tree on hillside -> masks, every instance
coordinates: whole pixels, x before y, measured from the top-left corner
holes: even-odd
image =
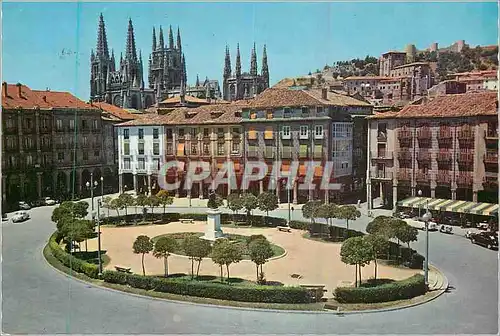
[[[367,241],[362,238],[364,237],[352,237],[344,241],[341,247],[340,256],[341,254],[341,261],[347,264],[356,266],[355,286],[358,287],[358,270],[359,272],[359,283],[361,283],[362,276],[361,273],[361,268],[367,265],[373,259],[373,255],[372,248]]]
[[[145,254],[149,254],[153,249],[153,243],[149,237],[145,235],[141,235],[136,238],[136,239],[133,244],[133,253],[138,254],[142,254],[141,262],[142,264],[143,275],[145,276],[145,271],[144,258]]]
[[[358,219],[361,215],[360,211],[353,205],[345,205],[340,207],[339,206],[337,213],[337,218],[346,220],[346,236],[348,239],[349,235],[349,221]]]
[[[249,244],[248,249],[249,254],[251,259],[256,265],[257,282],[260,283],[265,282],[262,267],[274,254],[271,245],[267,239],[255,239]],[[259,274],[259,266],[260,268],[260,277]]]
[[[259,209],[266,212],[266,217],[270,216],[269,215],[269,211],[272,211],[278,208],[278,199],[276,195],[274,193],[270,192],[265,192],[260,194],[257,198],[258,204]]]
[[[378,267],[377,260],[378,256],[386,252],[389,248],[389,241],[384,237],[380,235],[376,234],[369,234],[363,237],[368,244],[369,244],[372,252],[372,256],[374,261],[374,278],[377,279],[377,265]]]
[[[163,217],[165,214],[167,205],[171,205],[173,202],[173,197],[169,195],[168,191],[163,189],[162,189],[155,195],[158,197],[160,205],[164,206],[163,207]]]
[[[184,239],[182,245],[183,249],[186,255],[190,258],[191,262],[191,278],[194,279],[194,262],[197,261],[198,263],[196,274],[196,277],[198,277],[201,261],[210,254],[211,250],[211,245],[209,241],[204,239],[201,239],[195,236],[189,236]]]
[[[164,258],[164,263],[165,277],[168,277],[168,257],[177,249],[179,244],[175,238],[169,236],[165,236],[158,239],[154,245],[153,255],[157,258]]]
[[[214,244],[211,255],[213,262],[221,267],[221,281],[223,276],[222,271],[222,265],[226,265],[227,275],[228,282],[230,278],[229,267],[232,263],[237,263],[242,260],[242,251],[240,247],[234,243],[226,239],[218,239]]]

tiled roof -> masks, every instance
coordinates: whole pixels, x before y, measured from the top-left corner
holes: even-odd
[[[391,51],[389,51],[382,54],[383,55],[389,54],[392,53],[401,54],[405,54],[407,53],[403,51],[399,51],[393,50]]]
[[[315,106],[320,105],[319,101],[308,94],[303,90],[292,90],[285,88],[268,88],[260,94],[253,99],[248,101],[248,108],[272,108],[286,106]]]
[[[206,105],[195,108],[188,108],[184,107],[173,110],[163,115],[149,114],[142,116],[138,119],[119,124],[119,126],[159,125],[166,125],[203,124],[232,124],[239,123],[242,119],[240,115],[236,113],[240,111],[243,105],[239,102],[235,102],[230,104],[220,104]]]
[[[187,95],[185,97],[185,101],[187,102],[204,104],[208,104],[207,100],[205,99],[201,99],[193,96]],[[180,103],[181,101],[181,97],[179,96],[173,96],[175,97],[168,98],[162,101],[161,100],[161,104],[171,104]]]
[[[394,69],[398,69],[408,67],[414,66],[425,65],[429,66],[429,63],[427,62],[412,62],[414,63],[410,63],[398,66],[393,68]]]
[[[51,107],[48,102],[44,101],[38,94],[25,85],[20,85],[21,95],[19,95],[19,85],[3,83],[2,88],[2,108],[7,109],[11,109],[19,107],[26,109],[31,109],[37,107],[44,109],[50,109]],[[5,88],[7,92],[5,93]]]
[[[485,76],[496,76],[498,75],[498,71],[496,70],[485,70],[481,71],[477,71],[467,72],[448,74],[449,77],[454,76],[478,76],[480,77]]]
[[[97,107],[103,111],[108,113],[122,120],[133,120],[137,118],[137,116],[132,114],[121,108],[114,105],[103,102],[93,102],[92,105]]]
[[[326,100],[322,99],[322,90],[311,89],[303,92],[305,92],[314,98],[318,100],[321,104],[339,106],[355,106],[368,107],[372,105],[368,103],[357,99],[352,97],[332,92],[327,91],[327,95]]]
[[[458,117],[467,117],[487,115],[497,115],[498,105],[497,91],[460,94],[454,94],[439,96],[421,105],[409,105],[405,107],[400,111],[396,113],[383,113],[375,115],[369,118],[377,119],[410,118],[435,118]]]
[[[75,108],[82,109],[97,110],[97,108],[79,99],[70,93],[69,92],[49,91],[41,91],[33,90],[40,98],[48,103],[51,107],[56,108]]]

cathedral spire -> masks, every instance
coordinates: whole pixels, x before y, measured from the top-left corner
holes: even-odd
[[[180,30],[178,26],[177,33],[177,49],[181,50],[182,49],[181,40]]]
[[[111,66],[110,67],[111,71],[115,72],[115,66],[116,62],[115,61],[114,51],[112,48],[111,54],[111,58],[110,62]]]
[[[172,28],[170,25],[169,30],[169,48],[172,49],[174,48],[174,42],[172,30]]]
[[[91,50],[91,62],[93,62],[95,58],[94,50],[92,48]]]
[[[156,40],[156,36],[155,27],[153,27],[152,36],[153,41],[152,42],[152,49],[153,53],[155,51],[157,47]]]
[[[196,87],[199,87],[200,85],[199,77],[197,73],[196,80]]]
[[[231,75],[231,62],[229,48],[226,44],[225,60],[224,73],[224,78],[229,78]]]
[[[137,56],[135,42],[134,32],[133,28],[132,21],[133,20],[129,19],[128,32],[127,34],[126,51],[125,59],[131,61],[135,61],[137,60]]]
[[[100,15],[99,21],[98,36],[97,41],[96,54],[98,58],[104,56],[107,60],[109,57],[108,47],[107,40],[105,26],[105,25],[102,13]]]
[[[164,49],[165,45],[164,40],[163,31],[161,26],[160,24],[159,39],[159,46],[158,46],[160,50]]]
[[[240,55],[239,42],[237,45],[236,66],[234,67],[236,67],[235,72],[237,77],[240,77],[241,75],[241,59]]]
[[[266,82],[267,86],[269,86],[269,73],[267,57],[266,45],[264,45],[263,51],[262,68],[262,72],[261,74],[264,78]]]
[[[255,41],[254,43],[251,55],[251,61],[250,74],[253,76],[257,76],[257,59],[256,52]]]

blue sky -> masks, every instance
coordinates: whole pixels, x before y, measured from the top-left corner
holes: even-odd
[[[382,52],[394,49],[401,50],[409,42],[421,49],[427,48],[434,41],[443,47],[463,38],[471,46],[498,44],[498,9],[496,3],[214,3],[3,3],[3,46],[2,68],[3,80],[12,83],[20,82],[34,88],[70,91],[86,101],[89,97],[90,49],[95,48],[99,13],[104,15],[109,47],[114,49],[117,60],[125,48],[128,18],[133,20],[137,48],[142,49],[145,78],[147,84],[147,59],[151,50],[153,25],[180,27],[187,66],[188,82],[193,85],[197,75],[221,80],[224,63],[225,44],[230,46],[233,68],[236,46],[239,41],[242,55],[243,70],[249,70],[250,53],[254,40],[257,45],[259,72],[261,67],[262,45],[267,44],[271,85],[285,77],[302,75],[335,61],[370,55],[378,57]]]

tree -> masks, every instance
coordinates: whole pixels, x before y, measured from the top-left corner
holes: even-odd
[[[142,258],[141,258],[143,274],[145,277],[145,274],[144,255],[147,254],[153,250],[153,243],[149,237],[145,235],[141,235],[136,238],[136,239],[133,244],[133,252],[136,254],[142,254]]]
[[[240,247],[236,244],[226,239],[220,239],[215,241],[211,256],[213,262],[221,267],[221,281],[222,279],[222,265],[226,265],[227,275],[228,282],[230,278],[229,267],[232,263],[237,263],[242,260],[242,252]]]
[[[138,194],[135,199],[134,202],[134,203],[136,210],[136,215],[137,213],[137,206],[144,208],[147,206],[148,206],[148,197],[144,194]],[[145,221],[146,220],[145,215],[146,217],[146,213],[143,210],[143,221]]]
[[[255,239],[249,244],[248,249],[249,254],[250,258],[256,265],[257,282],[259,279],[259,265],[260,267],[261,280],[263,278],[263,274],[262,265],[266,263],[274,254],[271,245],[267,239]]]
[[[128,208],[129,207],[134,205],[134,200],[133,196],[127,193],[123,193],[118,196],[119,203],[120,205],[120,209],[125,209],[125,216],[129,215],[127,210]]]
[[[173,197],[169,195],[168,191],[163,189],[156,194],[157,198],[158,197],[160,205],[164,206],[163,207],[163,217],[165,214],[167,205],[171,205],[173,202]]]
[[[119,210],[123,208],[123,206],[120,200],[121,199],[116,198],[111,200],[108,206],[109,208],[107,209],[116,210],[118,218],[120,215]]]
[[[339,219],[345,219],[346,221],[346,236],[348,239],[349,235],[349,220],[354,220],[358,219],[361,215],[360,211],[353,205],[346,205],[340,207],[337,212],[337,215]]]
[[[241,198],[242,198],[242,204],[246,212],[247,220],[248,222],[249,218],[249,217],[252,211],[258,207],[258,202],[257,197],[250,193],[244,193]]]
[[[154,212],[154,208],[159,206],[160,204],[160,200],[157,196],[152,194],[153,195],[148,196],[147,201],[147,205],[149,206],[151,210],[151,214],[155,213]]]
[[[79,202],[65,201],[58,207],[54,209],[51,218],[56,224],[57,229],[58,233],[58,240],[60,241],[65,238],[68,238],[70,234],[79,236],[80,234],[76,228],[78,224],[76,220],[82,219],[88,215],[88,211],[89,203],[81,201]],[[70,241],[71,247],[74,239]]]
[[[196,277],[198,277],[200,267],[202,259],[210,254],[211,250],[211,245],[209,241],[204,239],[201,239],[195,236],[187,236],[183,241],[182,246],[185,253],[190,258],[191,262],[191,278],[194,279],[194,261],[198,262]]]
[[[274,193],[270,192],[265,192],[260,194],[257,198],[258,206],[261,211],[265,211],[266,213],[266,217],[270,216],[269,215],[269,211],[272,211],[278,208],[278,199],[276,195]]]
[[[172,237],[166,236],[158,239],[154,245],[153,255],[157,258],[164,258],[165,277],[168,277],[168,258],[174,251],[178,249],[179,245],[176,239]]]
[[[410,249],[410,242],[417,241],[418,237],[418,232],[417,228],[411,226],[406,223],[405,224],[407,225],[401,225],[396,232],[396,238],[402,242],[402,243],[406,243],[409,249]]]
[[[315,220],[317,213],[317,208],[324,204],[320,201],[315,200],[317,201],[309,201],[303,205],[302,210],[302,214],[304,218],[306,218],[310,219],[311,224],[309,230],[311,236],[314,232]]]
[[[365,241],[370,245],[374,262],[374,278],[377,279],[377,258],[380,254],[384,253],[388,250],[389,246],[389,241],[384,237],[380,235],[376,234],[369,234],[363,237]]]
[[[356,266],[356,271],[355,286],[358,287],[358,268],[359,270],[359,283],[361,283],[361,268],[367,265],[373,259],[373,255],[372,248],[367,241],[362,238],[364,237],[352,237],[344,241],[341,247],[340,256],[341,254],[341,261],[347,264]]]
[[[236,213],[243,208],[243,203],[242,199],[239,194],[233,193],[234,194],[229,194],[227,197],[227,201],[229,209],[233,211],[233,222],[234,220],[234,214]]]
[[[224,204],[222,198],[214,192],[212,192],[211,194],[210,192],[209,198],[207,203],[207,207],[213,209],[217,209]]]
[[[111,204],[113,200],[113,198],[109,196],[107,196],[103,198],[103,207],[107,208],[107,215],[109,218],[110,214],[110,209],[112,209]]]

